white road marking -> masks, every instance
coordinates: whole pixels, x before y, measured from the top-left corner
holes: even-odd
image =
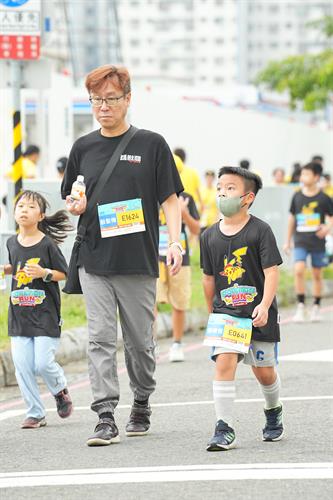
[[[211,400],[204,400],[200,401],[191,401],[177,402],[161,403],[151,404],[152,408],[177,407],[187,406],[204,405],[213,405],[215,401]],[[333,400],[333,395],[322,395],[320,396],[310,396],[282,397],[281,400],[282,402],[291,401],[289,402],[298,401],[329,400]],[[19,410],[8,410],[0,413],[0,421],[1,421],[20,416],[25,415],[26,411],[24,408]],[[263,403],[265,399],[261,398],[246,398],[242,399],[236,399],[234,403]],[[90,406],[74,406],[75,412],[80,411],[87,411],[91,409]],[[116,409],[130,409],[132,405],[118,405]],[[56,408],[46,408],[46,413],[53,412],[57,412]]]
[[[136,483],[175,482],[206,481],[255,480],[308,479],[333,479],[333,462],[326,463],[273,463],[210,465],[188,465],[129,468],[57,470],[53,471],[34,471],[7,473],[0,473],[0,488],[7,488],[66,485],[103,484]]]
[[[295,361],[318,362],[333,362],[333,349],[328,349],[326,350],[320,350],[309,352],[298,353],[287,355],[279,356],[279,361]]]

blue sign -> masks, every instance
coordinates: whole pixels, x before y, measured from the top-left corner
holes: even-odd
[[[4,5],[7,7],[18,7],[28,2],[30,0],[0,0],[0,4]]]

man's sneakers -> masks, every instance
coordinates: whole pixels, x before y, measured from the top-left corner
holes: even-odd
[[[126,435],[130,437],[137,436],[141,436],[147,434],[149,430],[150,426],[150,421],[151,409],[149,404],[145,405],[140,405],[134,402],[131,411],[129,419],[125,429],[126,431]]]
[[[73,410],[73,405],[67,388],[64,388],[64,389],[54,396],[56,401],[58,415],[62,418],[66,418],[70,416]]]
[[[209,451],[219,451],[228,450],[234,448],[236,444],[235,432],[229,425],[222,420],[218,420],[216,424],[214,436],[211,439],[207,445],[206,450]]]
[[[22,422],[21,427],[23,429],[33,429],[43,427],[47,425],[47,423],[44,417],[40,418],[28,417]]]
[[[310,321],[313,322],[319,322],[323,319],[322,318],[320,310],[320,306],[318,304],[314,304],[312,307],[312,309],[310,315]]]
[[[184,360],[184,353],[182,345],[180,342],[174,342],[171,347],[169,351],[169,361],[172,362],[183,362]]]
[[[114,420],[115,419],[109,417],[107,418],[100,417],[99,421],[94,431],[94,433],[87,441],[87,446],[106,446],[111,444],[120,442],[119,432]]]
[[[294,323],[304,323],[306,320],[306,312],[304,303],[298,303],[297,306],[295,314],[292,319]]]
[[[263,441],[278,441],[282,439],[284,433],[282,413],[283,415],[282,405],[278,406],[278,407],[270,409],[264,409],[266,420],[266,424],[263,430]]]

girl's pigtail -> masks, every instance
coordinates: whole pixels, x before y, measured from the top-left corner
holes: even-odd
[[[63,242],[67,236],[68,232],[74,229],[72,225],[69,220],[68,213],[64,210],[60,210],[53,214],[54,215],[47,216],[38,224],[38,228],[45,234],[51,238],[58,244]]]

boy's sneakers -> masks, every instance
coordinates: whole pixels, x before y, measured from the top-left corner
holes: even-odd
[[[209,451],[220,451],[227,450],[231,449],[235,447],[236,443],[235,433],[233,429],[226,423],[222,420],[218,420],[216,424],[214,436],[211,439],[207,445],[206,450]]]
[[[319,322],[323,319],[322,318],[320,311],[320,306],[316,304],[314,304],[311,311],[310,317],[310,321],[313,322]]]
[[[266,424],[263,430],[263,441],[278,441],[282,439],[284,433],[282,413],[282,405],[276,408],[268,409],[264,409],[266,420]]]
[[[125,429],[126,431],[126,435],[130,437],[135,436],[141,436],[147,434],[149,430],[150,426],[150,421],[151,409],[149,404],[144,406],[138,404],[134,402],[131,411],[129,419]]]
[[[44,417],[40,418],[28,417],[22,422],[21,427],[23,429],[33,429],[43,427],[47,425],[47,423]]]
[[[182,344],[178,342],[174,342],[171,347],[169,351],[169,361],[172,362],[183,362],[184,360],[184,354]]]
[[[87,441],[87,446],[104,446],[109,445],[113,443],[119,443],[120,441],[119,432],[113,417],[111,419],[110,417],[106,418],[101,417],[94,431],[94,434]]]
[[[306,312],[304,303],[298,303],[295,315],[293,317],[293,322],[298,323],[302,323],[306,321]]]
[[[56,401],[58,415],[62,418],[66,418],[70,416],[73,410],[73,405],[67,388],[64,388],[64,389],[54,396]]]

